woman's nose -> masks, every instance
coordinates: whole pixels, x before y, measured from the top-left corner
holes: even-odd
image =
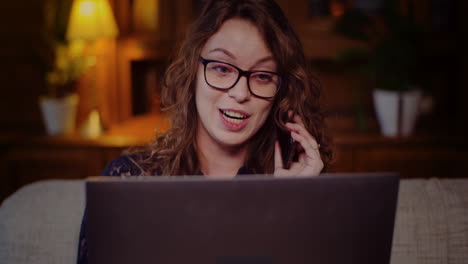
[[[228,90],[228,95],[235,100],[240,103],[249,100],[251,95],[250,91],[248,87],[248,79],[246,76],[242,76],[239,80],[235,85],[235,86]]]

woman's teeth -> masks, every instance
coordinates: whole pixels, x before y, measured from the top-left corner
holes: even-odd
[[[240,113],[231,111],[224,111],[222,110],[223,115],[227,121],[237,124],[240,124],[243,120],[247,118],[248,117]]]

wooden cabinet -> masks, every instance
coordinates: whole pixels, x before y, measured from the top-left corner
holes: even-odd
[[[150,119],[154,122],[155,117],[141,119],[139,123],[132,122],[128,128],[121,127],[111,130],[107,135],[95,140],[87,140],[77,137],[58,138],[42,137],[11,137],[0,139],[0,169],[4,172],[0,178],[0,201],[15,190],[24,185],[35,181],[47,179],[75,179],[99,175],[107,163],[119,156],[126,147],[146,144],[152,137],[151,129],[147,127]],[[446,138],[435,136],[424,136],[394,139],[386,138],[376,134],[350,134],[334,135],[335,161],[328,172],[399,172],[402,178],[457,177],[467,177],[468,163],[464,160],[468,155],[468,140],[461,138]]]
[[[459,157],[459,154],[450,149],[444,148],[429,149],[425,147],[416,147],[412,148],[400,147],[401,148],[394,147],[390,148],[372,148],[365,150],[357,150],[355,154],[355,171],[393,171],[397,170],[401,173],[403,177],[455,177],[457,172],[459,172],[459,166],[462,161]]]
[[[379,135],[359,134],[353,135],[337,136],[335,140],[336,148],[336,162],[330,171],[337,172],[399,172],[402,178],[421,178],[438,177],[442,178],[447,177],[451,178],[456,177],[468,177],[468,163],[464,160],[468,153],[468,140],[461,138],[457,138],[445,139],[439,136],[425,136],[394,139],[386,138]]]
[[[14,175],[13,182],[17,185],[23,185],[27,183],[43,179],[52,178],[57,178],[74,179],[94,175],[98,175],[103,167],[104,162],[100,148],[92,147],[78,147],[71,145],[66,145],[61,147],[49,146],[32,147],[22,146],[18,146],[11,149],[8,154],[9,174]]]
[[[76,179],[99,175],[107,163],[119,156],[125,147],[136,144],[133,140],[116,137],[105,137],[95,140],[87,140],[76,137],[59,138],[41,137],[19,137],[10,137],[0,143],[1,148],[0,153],[1,160],[0,167],[3,173],[0,177],[0,200],[7,196],[20,187],[35,181],[47,179]]]

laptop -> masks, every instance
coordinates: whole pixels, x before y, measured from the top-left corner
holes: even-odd
[[[275,178],[271,176],[243,176],[228,180],[216,180],[199,177],[132,177],[128,178],[100,177],[90,178],[86,184],[87,198],[89,263],[150,263],[173,264],[201,263],[206,264],[286,264],[319,263],[335,264],[342,263],[390,263],[391,248],[399,183],[398,175],[390,173],[372,174],[323,174],[317,177],[297,178]]]

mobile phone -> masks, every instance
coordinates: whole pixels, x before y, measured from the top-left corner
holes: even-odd
[[[297,142],[292,138],[289,130],[281,129],[283,128],[278,127],[277,130],[277,138],[281,149],[281,153],[283,162],[283,168],[285,169],[289,169],[292,163],[296,157]]]

